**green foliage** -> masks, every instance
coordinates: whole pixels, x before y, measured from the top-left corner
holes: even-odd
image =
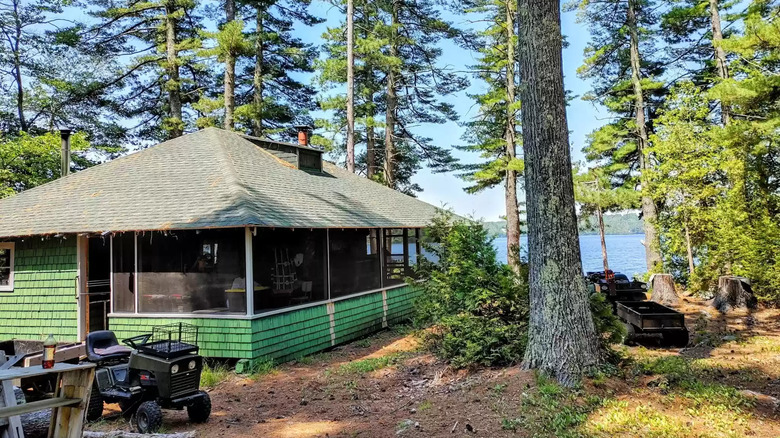
[[[601,293],[591,293],[589,298],[591,311],[593,315],[593,318],[597,333],[601,335],[602,348],[606,351],[611,352],[611,345],[621,343],[626,332],[624,325],[617,316],[613,313],[612,304],[605,298],[605,294]]]
[[[418,274],[421,279],[422,297],[417,304],[418,312],[418,323],[436,323],[437,327],[426,338],[428,344],[436,354],[448,360],[453,366],[462,367],[478,364],[483,365],[508,364],[518,362],[522,357],[525,347],[528,309],[527,284],[525,278],[516,276],[509,267],[498,262],[491,236],[480,223],[461,219],[455,219],[451,213],[443,212],[433,221],[426,234],[424,245],[431,257],[420,262]]]
[[[210,365],[205,362],[201,373],[200,386],[203,388],[210,389],[215,387],[229,378],[232,374],[231,370],[225,364],[215,363]]]
[[[24,133],[14,137],[0,136],[0,198],[37,186],[59,177],[61,172],[61,141],[59,133],[51,133],[35,136]],[[76,171],[92,164],[84,155],[93,151],[84,133],[74,133],[71,138],[72,157]]]

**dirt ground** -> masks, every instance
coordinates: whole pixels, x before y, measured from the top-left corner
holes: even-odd
[[[452,369],[421,349],[416,336],[390,330],[297,362],[280,365],[269,374],[249,378],[233,375],[209,391],[213,402],[213,415],[206,425],[190,425],[185,412],[165,412],[165,432],[196,430],[199,437],[392,437],[397,436],[452,437],[554,436],[595,437],[607,436],[647,437],[780,437],[780,349],[780,310],[773,309],[723,316],[697,299],[685,297],[679,309],[684,312],[693,340],[687,349],[663,349],[651,338],[636,346],[622,348],[625,359],[620,371],[592,376],[577,390],[565,390],[536,378],[535,374],[514,367],[468,371]],[[88,427],[99,430],[130,429],[128,422],[116,415],[116,408],[108,405],[105,415],[110,418]]]

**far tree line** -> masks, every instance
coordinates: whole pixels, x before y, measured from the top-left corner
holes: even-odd
[[[423,167],[464,177],[469,193],[500,186],[505,194],[509,265],[520,271],[519,247],[526,167],[522,150],[520,33],[522,26],[516,1],[334,0],[324,4],[342,14],[340,22],[331,23],[316,45],[301,40],[299,31],[322,23],[307,0],[11,0],[0,5],[1,46],[0,77],[4,97],[0,102],[0,194],[8,195],[58,177],[57,128],[76,129],[74,166],[79,169],[125,153],[128,147],[144,147],[209,125],[276,139],[290,139],[293,125],[315,125],[314,144],[327,149],[346,167],[380,183],[413,195],[420,190],[412,177]],[[780,298],[780,171],[778,136],[778,1],[766,0],[738,2],[703,1],[610,0],[573,2],[564,6],[590,29],[591,39],[578,72],[593,88],[583,98],[608,109],[609,121],[590,134],[584,151],[587,160],[575,169],[576,194],[582,212],[599,216],[611,211],[639,209],[643,222],[649,271],[668,271],[697,289],[710,288],[722,273],[754,278],[756,294],[765,299]],[[443,144],[419,128],[451,121],[461,122],[465,133],[460,145]],[[443,67],[443,47],[454,44],[472,52],[476,61],[464,72]],[[470,83],[480,84],[480,92],[470,96],[477,114],[465,118],[454,111],[450,97],[462,95]],[[479,155],[474,162],[458,162],[451,151],[457,148]],[[456,23],[443,17],[466,17]]]

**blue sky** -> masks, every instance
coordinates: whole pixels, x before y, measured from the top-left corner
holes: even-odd
[[[571,102],[568,111],[568,121],[574,162],[584,160],[581,150],[585,143],[587,134],[605,123],[606,112],[579,98],[589,90],[589,84],[577,77],[576,70],[582,63],[584,49],[590,38],[587,28],[576,21],[576,13],[569,12],[562,15],[562,28],[569,44],[563,54],[565,82],[565,87],[578,97]],[[464,182],[452,174],[434,174],[425,168],[413,179],[425,190],[417,196],[423,200],[437,206],[444,204],[451,206],[458,214],[471,215],[489,221],[498,220],[504,213],[503,187],[496,188],[474,195],[463,192]],[[314,43],[319,42],[319,37],[328,25],[335,26],[343,17],[339,11],[324,2],[313,2],[311,12],[327,19],[326,23],[299,33],[302,39]],[[429,137],[439,139],[439,144],[445,146],[464,144],[460,137],[464,131],[456,122],[442,125],[420,127],[419,131]],[[446,44],[441,62],[454,70],[463,71],[470,65],[476,64],[475,54],[451,44]],[[464,121],[477,114],[472,101],[465,93],[448,98]],[[467,27],[466,17],[446,13],[445,17],[459,26]],[[464,162],[473,162],[478,159],[477,155],[456,150],[455,155]],[[480,91],[481,84],[472,80],[472,85],[467,92],[474,93]]]

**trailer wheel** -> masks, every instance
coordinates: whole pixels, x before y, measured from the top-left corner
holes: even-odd
[[[204,391],[199,391],[201,396],[191,405],[187,407],[188,416],[193,423],[204,423],[208,421],[211,411],[211,405],[210,396]]]
[[[623,344],[628,345],[633,341],[636,335],[636,330],[632,323],[624,322],[625,333],[623,337],[622,342]]]
[[[669,346],[683,348],[687,346],[689,341],[689,333],[687,329],[671,332],[665,332],[662,334],[664,343]]]
[[[136,427],[141,434],[151,434],[157,432],[160,428],[162,424],[162,411],[160,405],[154,401],[147,401],[140,404],[135,414],[136,420]]]
[[[97,384],[93,384],[86,413],[86,418],[87,422],[92,422],[96,421],[102,417],[103,409],[103,398],[97,386]]]

